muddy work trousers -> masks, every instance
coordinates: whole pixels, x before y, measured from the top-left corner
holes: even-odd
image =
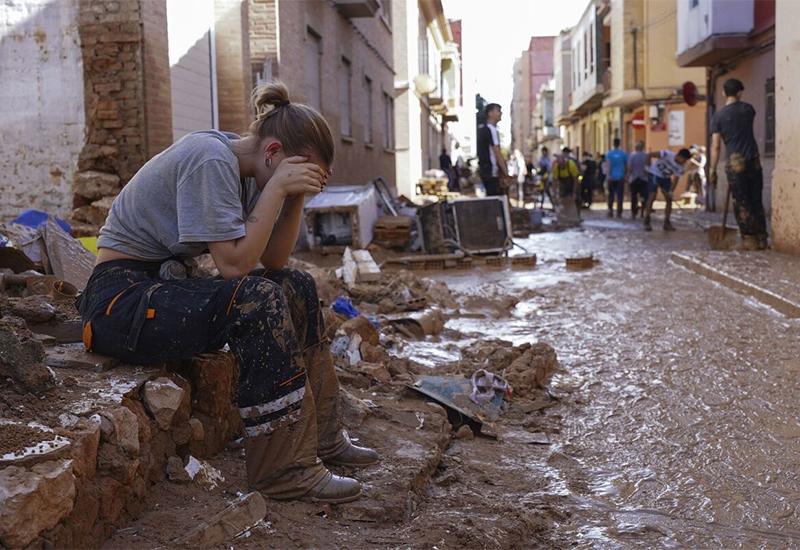
[[[763,204],[763,172],[759,159],[744,160],[740,155],[733,154],[726,164],[726,176],[731,189],[731,194],[733,201],[733,210],[742,236],[751,236],[764,238],[767,236],[766,219]]]
[[[339,423],[338,397],[339,389],[329,348],[324,339],[324,323],[314,280],[309,274],[291,269],[255,273],[238,279],[194,279],[167,281],[158,279],[159,263],[119,260],[103,263],[96,267],[77,305],[84,322],[84,344],[89,350],[135,364],[147,364],[190,358],[197,354],[220,349],[227,343],[237,359],[240,371],[236,399],[246,433],[246,460],[248,480],[252,488],[277,498],[300,497],[327,474],[319,459],[337,455],[349,445]]]

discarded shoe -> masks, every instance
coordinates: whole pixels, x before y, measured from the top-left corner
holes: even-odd
[[[326,476],[311,488],[301,499],[314,502],[336,504],[350,502],[358,499],[362,493],[361,485],[357,480],[328,472]]]
[[[380,457],[377,452],[370,448],[357,446],[350,442],[349,446],[340,453],[332,457],[323,458],[324,462],[329,465],[351,467],[365,467],[376,464],[380,461]]]

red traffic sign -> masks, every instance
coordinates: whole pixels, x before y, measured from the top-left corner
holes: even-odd
[[[698,102],[699,99],[696,85],[692,81],[688,81],[683,84],[682,88],[682,92],[683,98],[686,104],[690,106],[695,106]]]

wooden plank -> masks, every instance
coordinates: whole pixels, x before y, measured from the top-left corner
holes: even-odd
[[[49,218],[43,231],[47,258],[51,272],[57,277],[75,286],[79,291],[84,289],[94,267],[96,257],[85,248],[78,241],[61,229],[53,219]]]

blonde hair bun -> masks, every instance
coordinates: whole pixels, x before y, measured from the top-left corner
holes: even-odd
[[[274,81],[255,88],[252,93],[252,101],[256,116],[250,127],[250,133],[262,139],[270,137],[280,140],[287,155],[306,155],[310,152],[316,152],[322,161],[330,167],[334,159],[334,145],[331,130],[323,116],[316,109],[301,103],[289,102],[289,92],[284,82]]]
[[[255,113],[257,118],[263,118],[273,111],[278,107],[289,104],[289,93],[288,89],[284,83],[279,81],[274,81],[256,87],[251,94],[251,99]]]

